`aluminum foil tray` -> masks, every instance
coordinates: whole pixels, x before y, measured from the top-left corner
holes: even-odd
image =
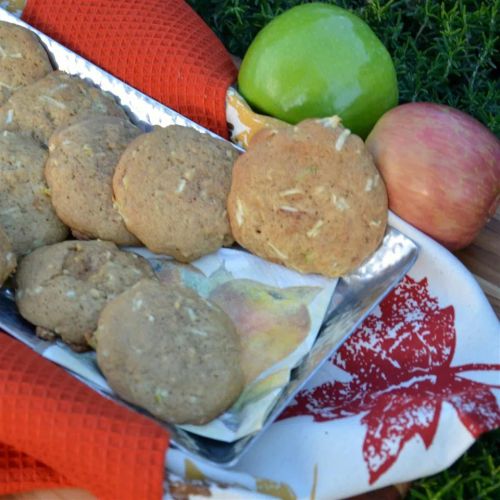
[[[171,432],[172,444],[188,454],[215,464],[226,466],[234,465],[242,455],[265,431],[326,359],[330,358],[369,313],[402,278],[412,266],[418,255],[418,247],[413,241],[392,227],[388,227],[382,245],[366,263],[354,272],[338,281],[327,314],[311,351],[292,372],[291,379],[266,419],[263,428],[255,433],[230,443],[223,442],[195,435],[178,427],[161,422]],[[50,57],[55,68],[80,77],[115,96],[127,111],[132,121],[144,131],[149,131],[155,125],[166,126],[175,124],[194,128],[201,132],[222,139],[194,122],[132,88],[0,8],[0,20],[22,25],[38,34]],[[0,327],[42,355],[47,352],[53,344],[37,338],[33,327],[20,316],[14,303],[11,289],[7,284],[0,295]],[[141,413],[145,412],[124,402],[114,395],[103,391],[82,375],[80,370],[80,375],[74,375],[92,388],[106,396]],[[70,363],[61,363],[71,373]]]

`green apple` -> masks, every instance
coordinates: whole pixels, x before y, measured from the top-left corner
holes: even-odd
[[[366,137],[378,119],[388,110],[398,104],[398,93],[396,73],[391,57],[385,47],[367,24],[351,12],[336,6],[320,3],[298,5],[278,16],[260,31],[250,46],[243,59],[238,79],[238,89],[254,109],[290,123],[296,123],[307,118],[340,115],[345,126],[362,137]]]

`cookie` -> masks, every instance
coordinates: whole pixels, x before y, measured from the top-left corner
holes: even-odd
[[[10,241],[7,236],[4,230],[0,226],[0,287],[4,283],[6,279],[10,276],[15,269],[17,264],[16,257],[13,251]]]
[[[179,126],[171,126],[166,128],[157,128],[153,132],[141,135],[128,146],[120,160],[113,179],[115,201],[128,229],[134,234],[153,252],[170,255],[183,262],[188,262],[215,251],[223,245],[229,245],[233,243],[226,208],[226,203],[230,185],[232,167],[238,153],[230,144],[201,133],[193,129]]]
[[[6,22],[0,21],[0,106],[4,104],[15,91],[40,79],[53,70],[47,54],[41,44],[37,36],[32,32],[20,26]]]
[[[262,131],[256,135],[249,148],[237,161],[233,170],[233,178],[228,203],[228,211],[233,234],[238,243],[256,255],[304,273],[317,273],[330,277],[343,275],[358,267],[379,245],[384,235],[388,213],[387,196],[385,186],[362,140],[339,125],[337,119],[323,120],[308,120],[294,127]]]
[[[106,94],[99,89],[93,87],[80,78],[58,71],[54,71],[36,82],[16,91],[0,109],[0,129],[29,133],[37,140],[46,145],[53,132],[60,126],[67,125],[94,115],[110,115],[125,118],[125,114],[111,95]]]
[[[119,245],[136,245],[140,242],[126,228],[121,216],[113,206],[112,195],[112,179],[115,168],[121,155],[129,143],[142,132],[127,120],[115,117],[94,117],[58,130],[49,140],[49,157],[45,167],[45,176],[50,190],[53,205],[60,219],[71,228],[75,236],[84,239],[100,239],[114,242]]]
[[[174,423],[202,424],[211,421],[235,402],[243,388],[240,340],[230,319],[219,307],[203,299],[190,289],[176,285],[165,285],[153,280],[143,280],[108,304],[101,313],[96,334],[98,364],[113,390],[124,399],[146,409],[158,418]]]
[[[119,250],[114,243],[98,241],[66,241],[53,245],[39,248],[21,260],[16,276],[17,287],[16,294],[16,302],[22,316],[38,327],[37,334],[44,338],[53,338],[58,335],[75,350],[84,350],[88,348],[87,339],[96,329],[99,313],[107,302],[143,278],[155,276],[146,259],[133,254]]]
[[[68,232],[67,228],[58,218],[52,206],[45,181],[43,171],[47,156],[47,152],[42,145],[30,137],[4,130],[0,135],[0,223],[11,242],[14,251],[18,256],[29,252],[37,247],[62,241],[67,237]]]

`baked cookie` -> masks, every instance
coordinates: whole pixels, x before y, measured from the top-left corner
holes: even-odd
[[[143,278],[148,277],[154,278],[154,274],[148,262],[135,254],[121,251],[112,242],[92,241],[66,241],[53,245],[39,248],[21,260],[16,276],[17,287],[16,294],[16,302],[22,316],[37,327],[37,334],[44,338],[53,338],[58,335],[75,350],[83,350],[88,349],[87,339],[96,329],[99,313],[107,302]]]
[[[98,364],[111,387],[124,399],[146,409],[158,418],[174,423],[202,424],[211,421],[235,402],[243,388],[240,339],[229,317],[217,306],[198,296],[194,291],[178,285],[165,285],[153,280],[142,280],[107,305],[100,315],[96,336]]]
[[[119,245],[136,245],[140,242],[126,228],[121,216],[113,206],[112,195],[112,177],[119,159],[126,146],[142,132],[127,120],[115,117],[95,117],[88,120],[81,121],[56,131],[49,140],[49,157],[45,167],[45,175],[50,191],[53,205],[58,215],[72,230],[74,235],[83,239],[100,239],[114,242]]]
[[[233,243],[226,208],[227,196],[230,188],[232,167],[238,153],[230,144],[187,127],[170,126],[166,128],[158,128],[150,133],[141,135],[130,144],[120,160],[113,179],[115,201],[128,229],[134,234],[152,251],[170,255],[183,262],[188,262],[215,251],[223,245],[229,245]]]
[[[54,131],[60,126],[67,125],[94,115],[110,115],[125,118],[125,113],[111,95],[106,94],[99,89],[93,87],[80,78],[59,71],[55,71],[38,81],[16,91],[0,109],[0,129],[23,132],[28,133],[45,145]]]
[[[18,255],[26,254],[37,247],[65,240],[68,233],[67,227],[59,220],[52,206],[45,181],[43,171],[47,156],[47,152],[42,145],[30,137],[4,130],[0,135],[0,223],[11,242],[14,252]]]
[[[40,79],[53,70],[47,54],[41,44],[37,36],[32,32],[20,26],[10,23],[0,21],[0,106],[4,104],[15,91]]]
[[[228,202],[228,211],[233,234],[237,242],[257,255],[304,273],[317,273],[332,277],[343,275],[358,267],[379,245],[383,237],[387,221],[388,209],[385,185],[361,139],[339,125],[336,119],[324,120],[307,120],[296,126],[273,131],[265,130],[256,135],[247,152],[238,159],[234,167],[232,184]]]
[[[10,276],[15,269],[17,264],[16,257],[12,249],[10,241],[1,226],[0,229],[0,287],[4,283],[6,279]]]

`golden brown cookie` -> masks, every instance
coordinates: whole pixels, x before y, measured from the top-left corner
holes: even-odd
[[[37,334],[44,338],[52,338],[58,335],[75,350],[88,350],[87,338],[96,330],[99,313],[106,303],[143,278],[153,278],[154,274],[148,262],[135,254],[121,251],[112,242],[92,241],[66,241],[53,245],[39,248],[21,260],[16,276],[17,287],[16,294],[16,302],[22,316],[38,327]]]
[[[16,267],[17,261],[10,242],[2,227],[0,225],[0,287],[4,283],[7,278],[12,274]]]
[[[47,144],[52,133],[60,126],[67,125],[94,115],[107,115],[125,117],[125,113],[111,95],[105,93],[77,77],[58,71],[54,71],[38,81],[16,91],[0,109],[0,129],[15,131],[21,131],[32,136],[43,144]]]
[[[146,409],[158,418],[174,423],[203,424],[213,419],[234,403],[243,389],[244,378],[241,366],[241,353],[240,340],[230,319],[219,307],[200,297],[190,289],[176,285],[165,285],[153,280],[143,280],[108,304],[101,313],[96,334],[98,364],[113,389],[124,399]]]
[[[317,273],[332,277],[343,275],[358,267],[380,244],[386,227],[388,211],[385,185],[361,139],[339,125],[335,119],[325,120],[307,120],[296,126],[273,131],[265,130],[256,135],[247,152],[238,158],[233,171],[233,179],[228,202],[228,210],[233,234],[237,242],[257,255],[304,273]]]
[[[32,32],[20,26],[10,23],[0,21],[0,106],[7,101],[10,96],[17,90],[40,79],[53,70],[47,54],[41,44],[37,36]]]
[[[139,240],[127,230],[121,216],[113,206],[112,193],[112,179],[115,168],[121,155],[129,143],[142,132],[126,119],[114,117],[95,117],[88,120],[81,121],[59,130],[51,136],[49,143],[49,157],[45,167],[45,176],[50,190],[53,205],[59,217],[73,230],[73,234],[85,239],[100,239],[114,242],[119,245],[139,245]]]
[[[0,222],[12,244],[14,252],[18,255],[24,254],[38,247],[64,240],[68,233],[67,227],[59,220],[52,206],[43,174],[44,167],[47,157],[47,152],[40,143],[30,137],[3,130],[0,134]]]
[[[226,203],[230,185],[232,166],[238,152],[229,144],[193,129],[179,126],[171,126],[166,128],[157,128],[153,132],[141,135],[131,143],[122,156],[114,175],[113,188],[116,203],[128,229],[134,234],[152,251],[170,255],[183,262],[188,262],[215,251],[224,245],[233,243],[226,210]]]

